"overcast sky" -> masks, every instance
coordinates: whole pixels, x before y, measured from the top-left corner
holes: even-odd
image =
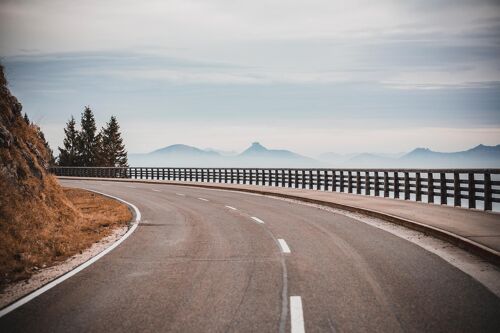
[[[500,1],[422,0],[405,1],[259,0],[246,1],[224,0],[132,1],[0,0],[0,56],[6,68],[11,90],[19,98],[30,117],[41,125],[53,147],[61,146],[64,124],[72,114],[78,119],[85,105],[91,105],[101,126],[113,114],[118,116],[129,152],[146,152],[169,144],[180,143],[231,150],[242,150],[254,140],[272,148],[287,148],[309,156],[328,151],[343,153],[360,152],[400,152],[422,146],[441,151],[461,150],[481,143],[500,144]]]

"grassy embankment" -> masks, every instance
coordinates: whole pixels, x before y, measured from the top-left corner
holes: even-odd
[[[51,196],[60,196],[66,205],[62,207],[58,218],[52,219],[47,219],[47,211],[41,208],[35,203],[26,202],[23,208],[17,215],[17,223],[11,225],[7,232],[0,232],[0,272],[1,276],[0,289],[10,282],[16,281],[28,278],[40,268],[51,266],[83,251],[110,234],[115,227],[125,226],[132,219],[132,215],[127,206],[115,200],[85,190],[69,188],[64,188],[60,193],[57,189]]]

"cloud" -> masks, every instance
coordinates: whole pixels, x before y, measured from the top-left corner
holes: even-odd
[[[334,132],[343,128],[374,127],[386,129],[401,128],[477,128],[497,126],[500,122],[500,9],[496,1],[412,0],[408,1],[390,0],[381,1],[279,0],[233,1],[229,0],[178,0],[141,2],[126,0],[68,2],[63,0],[29,1],[9,1],[0,1],[0,55],[5,63],[13,91],[21,98],[27,110],[48,123],[63,126],[70,114],[78,115],[83,105],[92,104],[102,121],[114,113],[124,121],[134,122],[145,115],[160,124],[174,122],[221,124],[225,129],[245,122],[253,129],[270,122],[279,124],[284,138],[297,126],[306,124],[317,129],[326,141],[339,139]],[[303,133],[314,138],[314,131]],[[470,141],[481,136],[470,134]],[[388,145],[397,145],[393,137]],[[61,138],[60,131],[51,137]]]

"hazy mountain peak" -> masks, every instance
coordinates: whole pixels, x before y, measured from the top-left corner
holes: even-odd
[[[204,150],[191,146],[183,144],[173,144],[159,149],[152,152],[151,154],[194,154],[199,155],[212,154],[216,154],[218,153],[205,151]]]
[[[494,151],[500,152],[500,145],[493,146],[489,146],[482,144],[480,144],[475,147],[474,147],[467,151],[474,152],[496,152]]]
[[[269,150],[258,142],[253,142],[250,147],[243,151],[240,155],[255,154],[261,153],[265,153],[269,152]]]
[[[422,147],[417,147],[419,148],[415,148],[412,152],[411,150],[410,154],[413,153],[419,153],[430,152],[432,151],[428,148]]]

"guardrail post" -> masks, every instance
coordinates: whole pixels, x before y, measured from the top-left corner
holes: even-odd
[[[491,175],[489,172],[485,172],[484,177],[484,210],[492,210],[492,196],[491,179]]]
[[[384,197],[389,197],[389,178],[387,170],[385,173],[384,171],[384,187],[383,191],[384,193]]]
[[[379,179],[379,175],[378,171],[375,171],[374,174],[374,195],[376,196],[380,196],[380,188]]]
[[[361,172],[359,171],[357,171],[356,178],[356,192],[357,194],[361,194]]]
[[[332,192],[336,192],[336,174],[335,170],[325,170],[325,191],[329,191],[330,187],[330,184],[331,184],[331,190]],[[331,171],[331,177],[330,175],[330,171]],[[331,183],[330,183],[330,179],[331,179]]]
[[[421,176],[420,172],[416,172],[415,176],[416,178],[416,186],[415,184],[416,190],[416,201],[421,201]]]
[[[400,198],[400,189],[399,176],[399,172],[394,172],[394,198]]]
[[[408,172],[404,172],[404,199],[406,200],[410,200],[410,189],[409,174]]]
[[[444,173],[440,173],[440,202],[442,205],[446,205],[447,203],[447,189],[446,174]]]
[[[299,183],[298,170],[296,169],[293,170],[294,178],[294,188],[299,188]]]
[[[458,172],[454,172],[454,206],[461,206],[461,192],[460,175]]]
[[[319,170],[315,170],[316,178],[315,176],[316,184],[316,190],[320,190],[321,188],[321,177],[320,172]]]
[[[475,184],[474,173],[470,172],[469,174],[468,172],[468,208],[476,208],[476,193]]]
[[[348,193],[352,193],[353,192],[352,189],[352,172],[350,171],[348,171]]]
[[[322,170],[322,182],[324,192],[329,190],[330,182],[330,177],[329,170]]]
[[[370,173],[369,171],[365,171],[365,195],[367,195],[369,196],[371,192],[370,185]]]
[[[434,194],[435,196],[434,190],[434,186],[433,173],[431,172],[429,172],[427,176],[428,199],[428,203],[434,203]]]
[[[344,172],[341,170],[339,170],[339,183],[340,187],[339,190],[342,194],[344,191]]]

